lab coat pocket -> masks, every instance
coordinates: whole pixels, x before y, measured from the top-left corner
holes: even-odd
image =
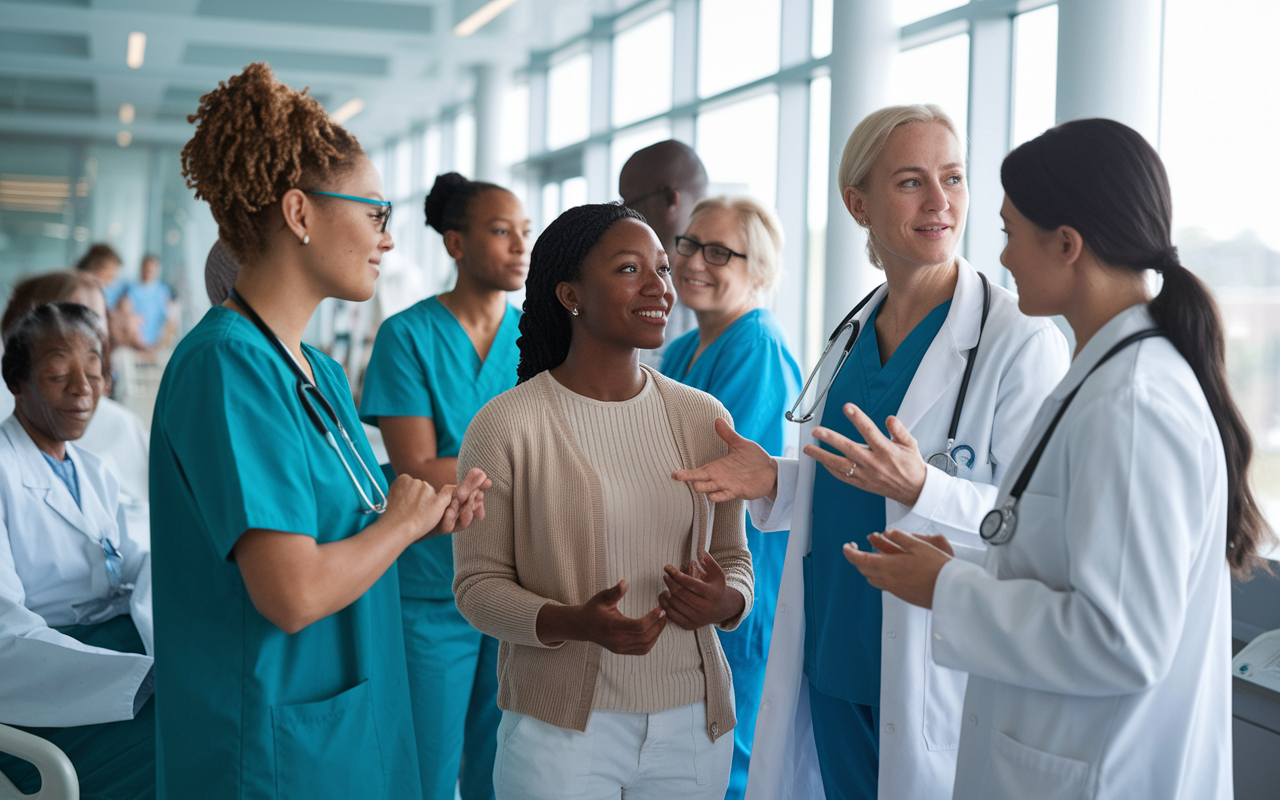
[[[1035,798],[1039,800],[1077,800],[1083,796],[1089,772],[1089,764],[1029,747],[998,731],[992,731],[992,753],[986,777],[986,787],[981,796],[995,798]]]
[[[272,720],[276,769],[276,796],[282,800],[310,800],[317,797],[382,797],[385,790],[385,778],[381,752],[375,725],[369,684],[367,680],[329,699],[318,702],[272,707]]]
[[[968,673],[939,666],[933,661],[931,649],[931,632],[932,614],[926,613],[924,660],[923,666],[924,682],[923,732],[927,749],[931,751],[953,750],[958,748],[961,731],[962,712]]]

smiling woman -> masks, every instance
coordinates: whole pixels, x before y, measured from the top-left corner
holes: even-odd
[[[735,718],[728,665],[713,628],[736,628],[753,606],[753,578],[740,501],[714,505],[670,478],[672,471],[725,453],[711,426],[729,415],[712,397],[675,383],[639,364],[639,350],[660,347],[673,299],[665,250],[639,214],[620,205],[584,205],[567,211],[543,232],[533,250],[520,345],[519,385],[485,405],[469,426],[459,458],[459,470],[479,467],[494,478],[486,499],[487,516],[466,537],[454,537],[457,606],[474,626],[504,643],[498,659],[499,705],[503,710],[494,778],[497,798],[617,797],[624,786],[637,797],[723,798],[729,776]]]

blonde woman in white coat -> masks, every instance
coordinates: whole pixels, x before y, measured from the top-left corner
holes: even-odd
[[[978,548],[977,524],[1040,404],[1068,367],[1066,341],[1050,323],[1022,316],[1011,293],[989,284],[957,254],[969,202],[962,144],[950,119],[936,105],[883,108],[860,123],[846,145],[838,177],[849,214],[868,231],[870,257],[885,270],[886,281],[854,315],[858,326],[842,329],[796,417],[813,408],[813,417],[797,429],[806,457],[777,460],[725,429],[730,456],[677,476],[717,501],[731,497],[751,499],[752,520],[762,531],[791,529],[747,790],[753,800],[892,798],[923,800],[950,797],[966,674],[933,665],[929,652],[929,614],[873,589],[841,556],[843,542],[892,526]],[[947,452],[957,469],[954,476],[924,459]],[[840,355],[853,336],[858,337],[837,376]]]
[[[1223,327],[1209,291],[1180,262],[1170,242],[1171,204],[1167,177],[1156,151],[1135,131],[1109,119],[1066,122],[1010,153],[1002,169],[1008,242],[1002,258],[1018,282],[1021,308],[1033,315],[1063,314],[1076,333],[1077,347],[1071,370],[1041,408],[1026,442],[1006,473],[994,511],[983,520],[981,534],[991,542],[983,567],[898,531],[871,539],[879,553],[849,547],[846,554],[873,583],[916,605],[934,608],[933,661],[970,672],[954,797],[966,800],[1097,798],[1132,800],[1229,800],[1232,796],[1230,571],[1246,576],[1270,534],[1248,487],[1251,438],[1226,386]],[[1153,300],[1146,286],[1147,270],[1162,272],[1164,285]]]

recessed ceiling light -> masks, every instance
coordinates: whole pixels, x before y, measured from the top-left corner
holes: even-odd
[[[120,106],[119,113],[119,121],[123,124],[127,125],[133,123],[135,116],[135,107],[129,103],[125,103]]]
[[[133,32],[129,34],[128,40],[126,62],[129,67],[134,68],[140,68],[143,64],[145,56],[146,40],[146,34],[141,32]]]
[[[117,144],[122,148],[127,147],[131,144],[132,138],[131,132],[127,130],[122,130],[117,133],[116,138]]]
[[[455,26],[452,32],[455,37],[468,37],[490,22],[500,14],[515,4],[518,0],[490,0]]]
[[[344,124],[364,109],[366,103],[360,98],[353,98],[342,105],[330,115],[331,120],[338,124]]]

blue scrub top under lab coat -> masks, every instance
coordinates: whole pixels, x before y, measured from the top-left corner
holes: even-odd
[[[882,621],[882,595],[843,557],[842,546],[851,541],[868,548],[866,536],[886,529],[886,499],[840,481],[822,467],[817,468],[813,489],[811,554],[804,559],[806,629],[805,642],[805,673],[813,687],[823,694],[867,706],[879,706]],[[870,315],[853,350],[826,397],[821,425],[859,443],[866,443],[843,412],[843,404],[851,402],[864,411],[886,437],[885,419],[898,411],[924,355],[947,317],[950,299],[932,310],[911,332],[882,367],[874,322],[880,306]],[[838,452],[824,443],[824,449]]]
[[[784,333],[768,309],[756,309],[740,317],[709,345],[690,368],[689,363],[700,342],[697,328],[671,342],[662,360],[662,374],[715,396],[729,411],[738,434],[757,443],[772,456],[781,456],[790,433],[784,414],[799,393],[801,380],[800,368],[786,345]],[[748,520],[746,530],[756,584],[753,611],[736,631],[721,634],[722,643],[736,670],[758,659],[762,671],[769,642],[788,538],[785,532],[760,533]]]
[[[353,537],[379,517],[367,513],[340,460],[303,411],[289,367],[254,325],[235,311],[214,306],[177,347],[165,371],[154,411],[150,467],[158,731],[159,799],[180,800],[271,798],[419,798],[420,786],[403,643],[398,582],[394,567],[352,604],[290,636],[256,611],[232,555],[233,545],[249,529],[267,529],[307,535],[322,544]],[[316,349],[303,346],[317,384],[331,402],[361,456],[381,483],[373,454],[357,418],[348,383],[339,365]],[[339,445],[370,496],[374,492],[350,452]]]
[[[487,357],[482,361],[464,328],[437,297],[428,298],[385,320],[379,329],[366,372],[360,408],[360,419],[376,426],[380,416],[413,416],[430,418],[435,426],[438,458],[457,457],[466,429],[475,415],[490,399],[515,386],[519,354],[516,343],[521,312],[509,305]],[[410,546],[398,560],[402,596],[420,599],[452,599],[453,567],[451,536],[439,536]]]

